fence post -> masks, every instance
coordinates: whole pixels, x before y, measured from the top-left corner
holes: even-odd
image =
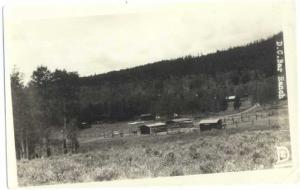
[[[252,121],[252,125],[254,125],[254,118]]]

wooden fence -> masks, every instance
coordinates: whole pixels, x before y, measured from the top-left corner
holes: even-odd
[[[270,126],[274,124],[277,124],[276,119],[272,118],[272,116],[275,116],[276,112],[272,111],[268,112],[263,112],[251,113],[239,114],[241,115],[225,116],[226,117],[222,118],[222,122],[228,126],[237,127],[242,126],[245,124],[249,124],[253,125],[258,124]]]

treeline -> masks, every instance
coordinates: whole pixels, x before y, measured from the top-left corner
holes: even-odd
[[[11,75],[11,82],[12,98],[14,125],[16,154],[18,159],[30,159],[36,157],[46,157],[51,155],[53,151],[53,138],[51,143],[50,140],[53,131],[60,132],[61,139],[56,146],[56,152],[60,150],[63,153],[72,152],[76,152],[79,146],[76,136],[76,132],[78,128],[80,120],[79,119],[80,110],[79,97],[79,77],[77,73],[73,72],[68,72],[64,70],[56,70],[53,72],[49,71],[47,67],[40,66],[34,71],[27,87],[23,85],[21,73],[15,70]]]
[[[247,95],[253,103],[258,102],[262,104],[269,103],[277,100],[276,42],[283,39],[282,32],[265,40],[260,40],[244,46],[232,48],[225,50],[202,56],[186,56],[181,58],[169,60],[163,60],[158,62],[123,70],[110,72],[109,73],[80,78],[81,89],[80,98],[82,110],[82,119],[87,121],[106,120],[123,120],[130,119],[137,115],[144,113],[168,114],[173,113],[187,113],[221,111],[227,108],[225,97],[232,95],[240,97]]]

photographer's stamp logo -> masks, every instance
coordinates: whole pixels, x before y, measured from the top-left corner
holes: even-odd
[[[283,146],[276,146],[277,156],[277,161],[275,165],[277,166],[275,167],[286,167],[290,165],[289,160],[290,162],[290,153],[287,147]]]

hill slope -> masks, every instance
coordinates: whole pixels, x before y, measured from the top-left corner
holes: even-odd
[[[213,53],[207,55],[194,57],[190,56],[169,60],[165,60],[136,67],[88,77],[81,77],[80,81],[81,89],[82,118],[86,120],[99,120],[103,119],[112,120],[116,120],[127,119],[139,114],[149,112],[161,114],[201,112],[210,111],[218,111],[226,109],[226,105],[225,96],[232,95],[242,96],[246,93],[253,102],[267,103],[276,100],[276,92],[277,88],[276,75],[276,40],[282,39],[282,32],[264,40],[257,41],[247,45]]]

